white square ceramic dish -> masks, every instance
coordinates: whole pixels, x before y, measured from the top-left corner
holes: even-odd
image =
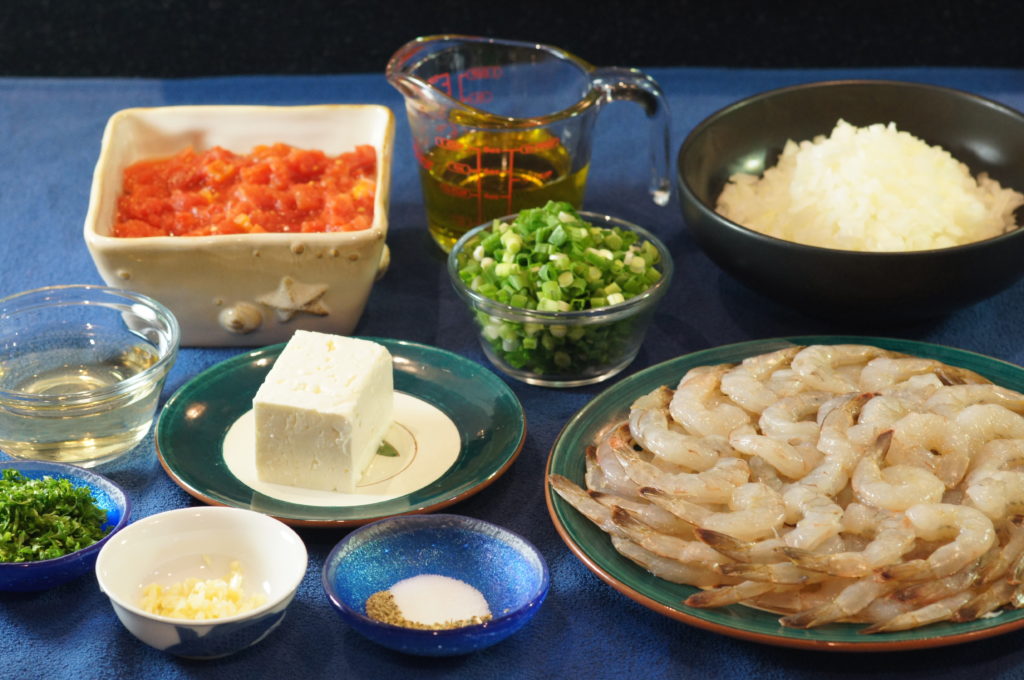
[[[184,106],[125,109],[113,115],[106,126],[94,175],[83,237],[99,272],[107,285],[130,289],[153,297],[171,309],[180,323],[182,346],[260,346],[288,340],[296,328],[349,335],[359,321],[374,281],[387,270],[389,255],[385,242],[395,117],[387,107],[375,105],[318,105],[289,107],[255,106]],[[274,233],[206,236],[111,237],[125,168],[138,160],[171,156],[190,145],[198,151],[217,145],[237,153],[248,153],[257,145],[279,142],[336,155],[370,143],[377,151],[377,186],[372,227],[363,231],[297,234]]]

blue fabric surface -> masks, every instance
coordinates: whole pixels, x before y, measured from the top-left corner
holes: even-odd
[[[399,677],[626,678],[630,677],[773,678],[849,677],[1024,678],[1024,632],[940,650],[865,655],[796,651],[735,640],[667,619],[622,596],[590,573],[557,536],[544,506],[542,475],[548,452],[564,422],[609,384],[562,391],[512,384],[526,411],[529,435],[518,461],[493,485],[448,510],[497,522],[536,543],[549,563],[553,585],[543,609],[523,631],[492,649],[459,659],[423,659],[399,655],[373,645],[345,626],[333,612],[320,586],[320,569],[329,550],[345,533],[339,530],[302,530],[310,552],[309,571],[283,625],[261,644],[239,655],[211,662],[180,661],[143,646],[122,627],[92,577],[40,594],[0,594],[0,677],[107,678]],[[248,77],[189,80],[90,80],[0,79],[0,235],[0,295],[59,283],[101,283],[82,240],[81,230],[103,127],[109,115],[124,107],[226,103],[288,104],[373,102],[391,106],[398,121],[390,214],[391,271],[375,287],[356,333],[410,340],[445,348],[486,364],[466,312],[447,282],[442,255],[429,243],[402,100],[379,74],[313,77]],[[638,107],[616,103],[600,114],[585,208],[641,223],[664,238],[677,260],[677,275],[638,357],[623,375],[688,352],[749,339],[809,333],[869,333],[899,336],[957,347],[1024,364],[1024,281],[985,302],[948,317],[907,327],[867,328],[809,318],[755,294],[716,268],[697,247],[685,229],[675,197],[668,207],[658,208],[646,198],[646,123]],[[851,77],[905,79],[963,88],[1024,110],[1024,72],[998,69],[892,69],[861,71],[790,71],[671,68],[651,70],[671,101],[674,150],[694,125],[715,110],[755,92],[800,82]],[[156,460],[151,435],[134,453],[100,469],[130,492],[137,518],[195,502],[167,477]],[[184,349],[166,384],[164,399],[200,371],[239,351]]]

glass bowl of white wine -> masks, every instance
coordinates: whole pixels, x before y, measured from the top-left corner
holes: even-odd
[[[180,335],[179,324],[168,309],[150,297],[120,289],[89,285],[66,285],[35,289],[0,299],[0,451],[16,458],[63,462],[89,467],[115,459],[133,449],[149,432],[165,378],[176,358]]]

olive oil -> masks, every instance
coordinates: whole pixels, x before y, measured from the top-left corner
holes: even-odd
[[[138,344],[113,356],[98,358],[90,353],[73,350],[47,351],[19,358],[17,370],[10,366],[0,367],[4,390],[41,397],[37,404],[31,399],[22,399],[17,407],[4,403],[0,404],[0,449],[15,457],[83,464],[96,464],[137,444],[148,432],[159,390],[150,379],[134,384],[125,384],[126,380],[144,371],[158,361],[158,355],[151,346]],[[99,394],[89,395],[96,390],[102,390]],[[123,389],[107,389],[121,385]]]
[[[435,241],[447,252],[466,231],[492,219],[515,213],[525,208],[542,206],[549,200],[568,202],[576,207],[581,205],[589,165],[573,170],[570,154],[557,137],[542,129],[524,131],[472,132],[455,139],[438,139],[438,145],[419,158],[421,178],[429,230]]]

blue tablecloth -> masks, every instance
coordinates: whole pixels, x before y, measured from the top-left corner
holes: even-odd
[[[40,594],[0,594],[0,678],[340,677],[553,678],[699,677],[704,678],[913,677],[1024,677],[1024,633],[930,651],[866,655],[797,651],[735,640],[664,618],[617,593],[584,568],[557,536],[544,505],[542,475],[548,452],[562,425],[608,384],[562,391],[510,383],[525,407],[529,430],[520,458],[499,481],[449,510],[494,521],[524,535],[541,549],[551,569],[551,593],[537,617],[521,633],[489,650],[462,658],[431,660],[394,654],[361,638],[334,614],[319,584],[323,559],[345,532],[338,530],[303,530],[310,553],[309,570],[283,626],[254,649],[210,663],[178,660],[145,647],[122,628],[92,577]],[[93,168],[106,118],[120,108],[182,104],[235,104],[386,103],[398,119],[388,242],[394,256],[389,274],[375,286],[357,334],[411,340],[444,348],[486,364],[465,310],[447,282],[442,258],[426,236],[421,198],[401,96],[378,74],[315,77],[245,77],[186,80],[130,80],[0,79],[0,295],[60,283],[101,283],[80,236]],[[905,327],[871,328],[812,319],[759,296],[720,271],[696,246],[683,224],[675,197],[668,207],[658,208],[646,199],[646,127],[638,107],[615,103],[600,116],[585,207],[643,224],[666,240],[677,261],[677,275],[638,358],[624,375],[673,357],[709,347],[756,338],[813,333],[873,333],[947,344],[1024,365],[1024,281],[985,302],[948,317]],[[853,77],[901,79],[956,86],[1024,110],[1024,73],[1013,69],[892,69],[861,71],[793,71],[673,68],[650,70],[670,99],[675,149],[695,123],[722,106],[756,92],[800,82]],[[159,467],[151,437],[129,455],[100,469],[129,490],[137,518],[194,503]],[[231,349],[184,349],[166,384],[165,399],[198,372],[239,352]]]

